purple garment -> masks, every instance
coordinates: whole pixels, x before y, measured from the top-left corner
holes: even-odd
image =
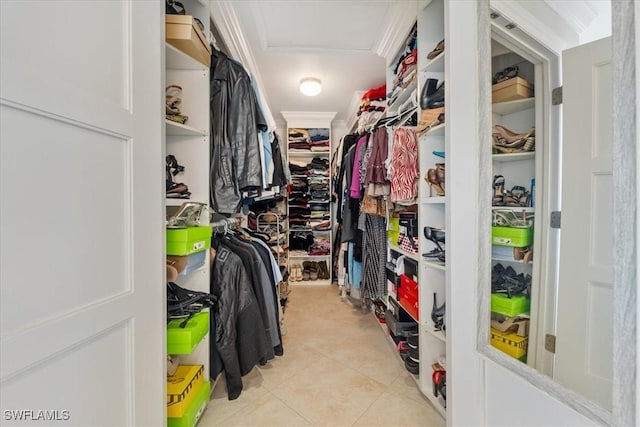
[[[360,176],[360,167],[361,151],[363,147],[366,143],[367,139],[366,135],[360,138],[357,143],[355,152],[352,177],[350,188],[350,197],[355,199],[359,199],[361,195]]]

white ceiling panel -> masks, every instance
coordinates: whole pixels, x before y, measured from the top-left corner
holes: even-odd
[[[260,36],[260,42],[263,49],[312,50],[330,50],[354,52],[361,51],[370,53],[374,47],[374,43],[378,39],[380,30],[391,5],[388,1],[373,2],[369,1],[346,1],[301,2],[281,1],[263,1],[253,5],[249,2],[243,2],[241,8],[247,8],[252,11],[253,19]]]

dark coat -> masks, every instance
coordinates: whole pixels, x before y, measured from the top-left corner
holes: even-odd
[[[215,345],[223,363],[229,400],[234,400],[240,395],[243,386],[241,377],[249,373],[258,362],[264,359],[269,350],[274,351],[269,347],[259,306],[243,263],[239,256],[232,252],[223,241],[219,241],[211,276],[210,292],[219,298],[217,308],[212,314],[217,320],[211,324],[215,326]]]
[[[260,112],[257,111],[257,99],[248,74],[241,65],[230,59],[223,53],[215,51],[211,58],[210,81],[210,107],[211,129],[210,168],[210,203],[214,210],[221,213],[234,213],[240,210],[243,191],[255,191],[262,187],[262,170],[259,150],[261,149],[257,131]]]

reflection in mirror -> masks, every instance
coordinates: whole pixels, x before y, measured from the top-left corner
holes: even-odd
[[[491,68],[491,156],[492,171],[491,230],[491,291],[487,299],[489,320],[488,353],[499,352],[533,369],[588,400],[600,408],[593,411],[602,420],[611,411],[612,371],[613,299],[612,130],[611,38],[567,49],[559,56],[519,28],[518,24],[492,9],[491,18],[491,61],[485,69]],[[550,93],[561,80],[563,92]],[[564,45],[580,45],[580,37]],[[600,33],[610,34],[610,26]],[[513,369],[518,370],[518,365],[507,363]],[[610,8],[604,17],[610,19]],[[571,13],[570,6],[562,12]],[[532,378],[525,368],[526,377]]]

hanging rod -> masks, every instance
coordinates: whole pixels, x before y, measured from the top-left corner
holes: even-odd
[[[214,222],[210,224],[214,230],[218,232],[222,231],[226,232],[227,231],[232,230],[238,227],[240,223],[238,218],[226,218],[228,219],[219,220]]]

